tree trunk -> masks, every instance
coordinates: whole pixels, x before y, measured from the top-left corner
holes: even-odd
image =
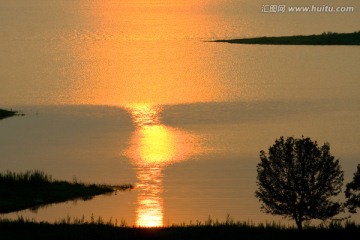
[[[298,219],[300,220],[296,220],[296,224],[299,232],[302,232],[302,219]]]
[[[302,240],[304,239],[303,236],[303,231],[302,224],[303,220],[301,218],[298,220],[296,220],[296,224],[298,229],[298,231],[296,235],[296,239],[298,240]]]

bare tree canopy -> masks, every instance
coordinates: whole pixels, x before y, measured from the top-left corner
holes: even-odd
[[[255,194],[262,204],[262,209],[264,212],[294,219],[297,225],[299,230],[302,230],[303,221],[314,219],[325,220],[334,216],[343,210],[340,202],[332,201],[331,197],[340,194],[343,180],[343,172],[339,164],[339,160],[335,159],[330,153],[330,145],[327,143],[320,147],[309,138],[304,138],[296,139],[292,137],[285,139],[282,137],[275,141],[274,145],[269,148],[269,152],[260,151],[260,162],[257,166],[257,181],[258,189]]]

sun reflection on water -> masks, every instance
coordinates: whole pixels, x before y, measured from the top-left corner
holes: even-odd
[[[168,165],[187,160],[192,157],[205,151],[201,146],[201,138],[197,135],[164,125],[160,121],[160,114],[163,109],[159,106],[142,104],[140,105],[132,105],[127,108],[131,115],[136,128],[129,142],[129,148],[125,151],[125,155],[130,158],[136,169],[137,182],[136,187],[139,191],[137,199],[136,222],[138,226],[150,227],[163,226],[163,219],[164,211],[162,194],[163,192],[163,170]]]

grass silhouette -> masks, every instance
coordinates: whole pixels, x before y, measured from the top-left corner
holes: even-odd
[[[117,190],[122,190],[131,189],[132,185],[129,184],[116,186],[93,184],[87,184],[76,182],[71,183],[64,181],[53,180],[52,177],[39,170],[29,171],[23,173],[15,173],[9,171],[3,174],[0,174],[0,213],[7,213],[21,210],[29,208],[37,208],[46,204],[56,203],[70,200],[79,199],[87,200],[97,195],[113,192]]]
[[[89,221],[82,219],[66,219],[52,224],[44,222],[37,223],[32,221],[20,219],[12,221],[4,219],[0,220],[0,231],[2,240],[9,239],[111,239],[153,239],[166,240],[170,239],[174,240],[181,239],[193,240],[208,239],[246,239],[250,240],[271,239],[275,239],[279,240],[286,239],[303,239],[312,240],[325,239],[329,240],[336,239],[353,239],[353,236],[360,235],[360,226],[348,221],[344,223],[332,223],[315,227],[306,226],[301,234],[293,227],[286,227],[275,223],[254,225],[247,223],[233,222],[231,223],[214,221],[210,224],[207,222],[203,224],[198,222],[194,225],[186,225],[150,228],[130,227],[123,224],[118,225],[112,221],[106,223],[100,218]]]

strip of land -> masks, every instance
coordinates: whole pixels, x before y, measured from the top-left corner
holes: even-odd
[[[228,240],[233,239],[261,240],[266,239],[286,240],[290,239],[301,240],[315,240],[324,239],[328,240],[351,239],[355,239],[360,233],[360,229],[359,225],[353,224],[336,224],[325,227],[306,227],[301,233],[291,227],[284,227],[273,225],[252,225],[240,223],[233,223],[229,224],[225,223],[213,224],[201,224],[186,226],[174,226],[166,227],[146,228],[119,226],[109,223],[105,223],[100,220],[99,221],[76,223],[61,222],[53,224],[43,222],[39,223],[31,222],[21,219],[16,221],[0,220],[0,231],[2,240],[31,239],[37,240],[42,239],[62,240],[65,239],[107,239],[111,240],[115,239],[130,240],[137,239],[150,240],[166,240],[170,239],[175,240],[197,240],[224,239]]]
[[[119,190],[124,190],[131,189],[132,185],[128,184],[115,186],[78,183],[79,182],[69,183],[71,182],[52,180],[51,176],[46,174],[41,171],[29,171],[24,173],[18,173],[8,172],[4,174],[0,174],[0,213],[6,213],[23,210],[30,208],[35,209],[47,204],[57,203],[71,200],[80,199],[87,200],[97,195],[109,193]]]
[[[304,35],[292,36],[269,37],[247,38],[239,39],[219,40],[211,41],[214,42],[223,42],[237,44],[253,44],[276,45],[360,45],[360,31],[356,32],[350,33],[332,33],[330,32],[317,35],[310,35],[302,36]]]
[[[8,117],[14,116],[18,113],[16,111],[12,111],[0,109],[0,120]]]

